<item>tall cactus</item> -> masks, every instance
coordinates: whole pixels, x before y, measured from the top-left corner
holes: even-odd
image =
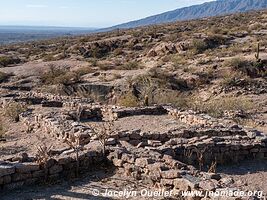
[[[260,59],[260,44],[258,41],[257,46],[257,50],[255,56],[256,60],[259,61]]]

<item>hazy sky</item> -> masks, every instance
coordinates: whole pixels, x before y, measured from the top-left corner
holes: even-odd
[[[88,27],[105,27],[145,17],[178,8],[210,1],[213,0],[0,0],[0,25],[38,25],[43,26],[47,25],[54,26],[65,26]]]

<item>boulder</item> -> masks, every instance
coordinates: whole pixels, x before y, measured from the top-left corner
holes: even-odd
[[[153,163],[153,160],[149,158],[137,158],[135,162],[136,166],[140,167],[144,167],[148,166],[148,165]]]
[[[175,188],[180,190],[183,191],[190,191],[196,188],[197,186],[197,184],[192,182],[189,180],[185,178],[177,178],[179,179],[175,179],[174,182],[174,186]]]
[[[170,170],[166,171],[162,171],[161,173],[161,177],[165,179],[171,179],[180,178],[181,176],[179,171],[177,170]]]

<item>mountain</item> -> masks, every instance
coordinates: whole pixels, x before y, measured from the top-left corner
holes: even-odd
[[[198,5],[191,6],[178,9],[160,14],[152,16],[142,19],[114,26],[108,29],[117,29],[132,28],[142,26],[157,24],[172,22],[180,20],[185,20],[201,18],[228,14],[240,12],[244,12],[254,10],[258,10],[262,9],[267,8],[267,0],[216,0],[218,1],[209,2]]]

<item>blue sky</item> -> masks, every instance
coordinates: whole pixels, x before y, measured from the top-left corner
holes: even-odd
[[[213,0],[0,0],[0,25],[29,25],[52,26],[84,27],[105,27],[145,17],[178,8],[210,1]]]

